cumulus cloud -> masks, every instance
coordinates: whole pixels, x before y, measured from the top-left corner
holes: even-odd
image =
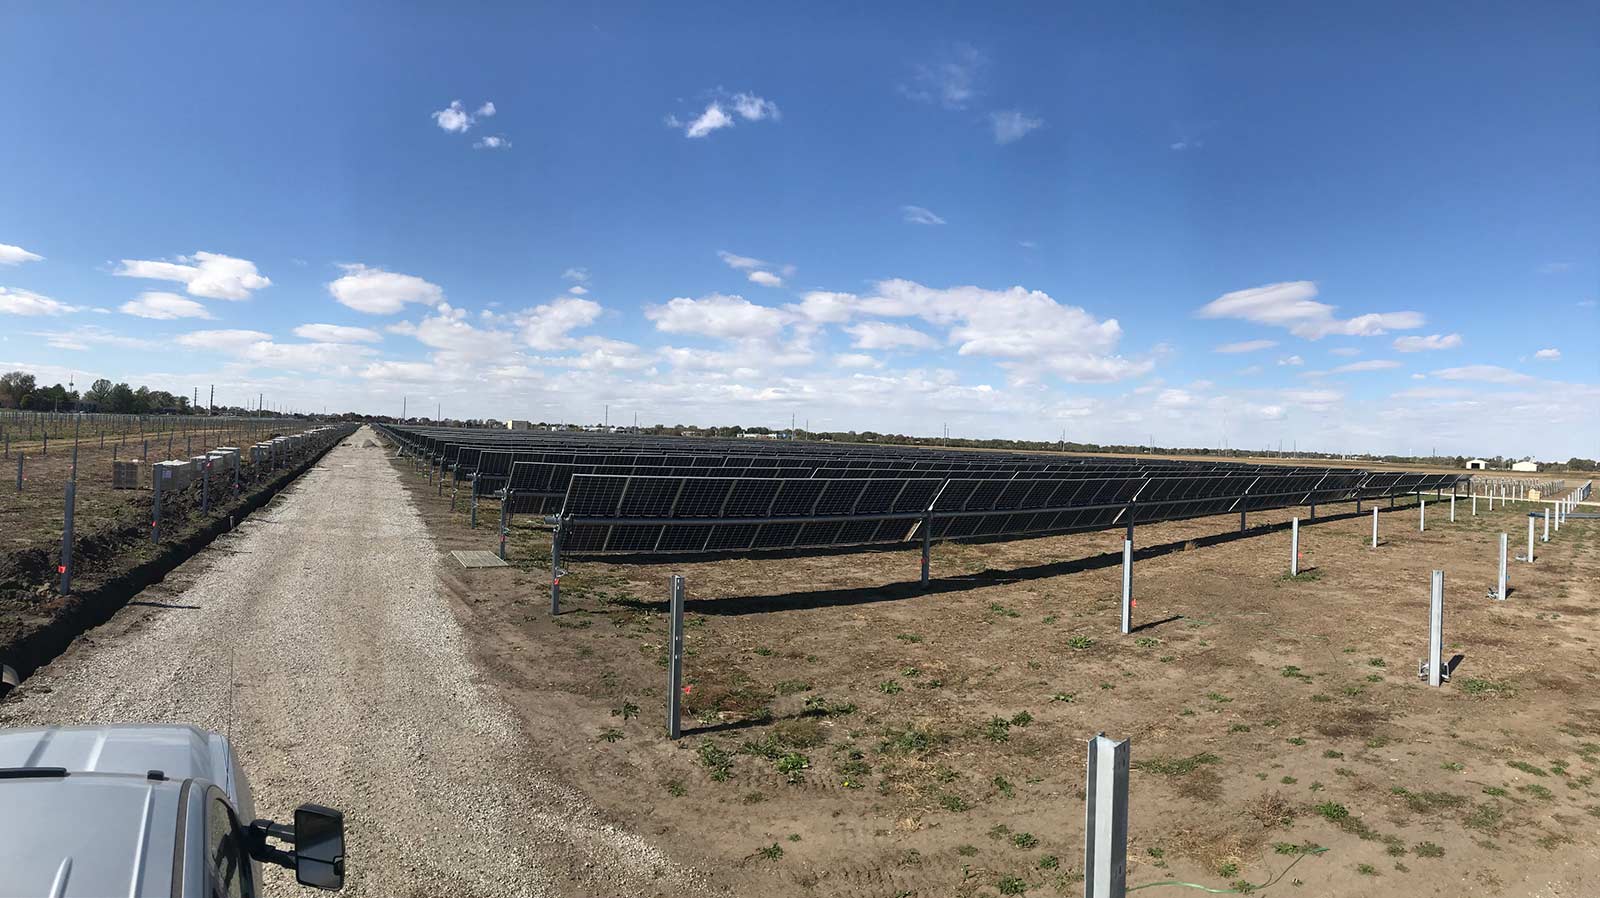
[[[851,369],[871,369],[883,367],[883,362],[872,356],[864,353],[845,353],[833,356],[834,364],[840,368]]]
[[[1277,359],[1277,365],[1282,366],[1302,366],[1305,360],[1297,354]]]
[[[1278,341],[1261,339],[1224,344],[1216,347],[1214,351],[1218,353],[1230,354],[1247,353],[1275,347]]]
[[[77,308],[40,294],[17,288],[0,287],[0,313],[23,316],[55,316],[77,312]]]
[[[0,265],[14,266],[21,263],[42,261],[44,257],[26,250],[18,246],[6,244],[0,244]]]
[[[430,113],[430,116],[442,130],[453,133],[464,133],[476,124],[479,118],[493,117],[497,111],[493,102],[485,102],[473,113],[469,113],[460,100],[454,100],[444,109]]]
[[[307,343],[275,343],[269,334],[260,331],[236,329],[194,331],[176,337],[177,344],[193,349],[230,355],[253,367],[276,369],[289,373],[303,373],[310,372],[345,375],[352,374],[351,363],[373,356],[376,352],[369,347],[338,343],[311,342]]]
[[[655,322],[658,329],[665,332],[727,338],[765,338],[775,336],[786,324],[786,315],[780,310],[755,304],[738,295],[711,294],[698,299],[678,297],[660,306],[646,307],[646,317]]]
[[[1539,350],[1534,354],[1534,358],[1540,360],[1557,360],[1561,358],[1561,353],[1559,349],[1553,348],[1545,348]]]
[[[216,253],[201,251],[191,256],[178,256],[175,261],[155,260],[121,260],[119,267],[113,272],[117,276],[174,281],[184,284],[188,294],[205,298],[227,300],[247,300],[253,291],[270,286],[272,281],[259,273],[254,262]]]
[[[853,337],[852,347],[859,349],[876,350],[907,348],[930,348],[939,344],[934,339],[925,333],[909,326],[891,324],[882,322],[863,322],[843,329]]]
[[[783,283],[783,277],[770,270],[777,267],[759,259],[739,255],[725,251],[719,251],[718,255],[726,265],[736,270],[746,272],[748,280],[761,286],[780,287]],[[783,266],[781,270],[786,274],[792,274],[794,266]]]
[[[202,304],[172,293],[153,291],[140,294],[136,299],[123,303],[118,309],[125,314],[142,318],[160,320],[172,320],[186,318],[208,319],[212,317]]]
[[[832,324],[843,323],[851,318],[859,304],[859,297],[853,294],[823,291],[814,291],[806,294],[801,303],[788,307],[791,311],[806,321],[815,324]]]
[[[1348,319],[1337,319],[1334,314],[1336,307],[1314,300],[1318,293],[1314,282],[1298,281],[1273,284],[1227,293],[1197,310],[1198,317],[1240,319],[1271,326],[1284,327],[1297,336],[1313,340],[1336,334],[1359,336],[1381,335],[1391,330],[1403,330],[1419,327],[1425,322],[1422,313],[1410,311],[1365,314]]]
[[[1533,377],[1500,366],[1488,365],[1470,365],[1443,369],[1432,371],[1432,376],[1445,380],[1474,381],[1503,384],[1526,384],[1534,381]]]
[[[995,142],[1002,145],[1015,142],[1043,125],[1043,120],[1029,116],[1018,110],[991,112],[990,119]]]
[[[545,351],[563,349],[571,344],[570,331],[590,325],[601,316],[602,307],[594,301],[572,297],[563,297],[528,310],[516,318],[523,341],[531,348]]]
[[[271,335],[260,331],[240,329],[219,329],[195,331],[180,335],[174,339],[178,344],[189,348],[233,352],[237,352],[254,343],[271,340]]]
[[[1372,359],[1343,365],[1330,369],[1327,373],[1333,374],[1354,373],[1392,369],[1400,367],[1400,363],[1394,360]]]
[[[783,285],[783,279],[779,276],[767,271],[754,271],[749,273],[748,280],[761,286],[774,287],[779,287]]]
[[[907,205],[902,207],[903,219],[908,223],[923,225],[942,225],[947,224],[945,220],[927,208],[914,205]]]
[[[350,308],[369,314],[392,314],[402,310],[407,303],[435,304],[443,300],[442,288],[419,277],[389,271],[357,263],[341,265],[346,274],[327,285],[330,293],[338,302]]]
[[[587,268],[579,267],[569,267],[563,271],[561,278],[572,281],[580,284],[589,282],[590,276]]]
[[[1395,349],[1402,352],[1410,352],[1444,350],[1458,347],[1462,344],[1462,339],[1459,334],[1450,334],[1446,335],[1435,334],[1424,336],[1405,336],[1397,338],[1393,343]]]
[[[670,114],[664,119],[667,126],[684,132],[686,137],[693,139],[703,138],[719,130],[734,127],[740,119],[748,122],[775,121],[782,117],[776,103],[751,93],[742,92],[730,95],[719,89],[712,92],[715,96],[704,108],[700,114],[687,121]]]
[[[512,147],[512,142],[507,138],[502,135],[487,135],[472,144],[474,149],[508,149]]]
[[[377,332],[367,328],[315,323],[308,323],[296,327],[293,332],[296,336],[316,342],[337,343],[372,343],[379,342],[383,339]]]
[[[780,111],[775,103],[750,93],[736,93],[732,99],[732,105],[739,116],[748,121],[777,120],[780,116]]]
[[[1347,357],[1353,357],[1361,354],[1362,350],[1352,347],[1340,347],[1330,349],[1329,353],[1333,355]]]

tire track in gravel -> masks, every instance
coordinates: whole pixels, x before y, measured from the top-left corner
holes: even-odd
[[[0,705],[0,726],[181,722],[230,733],[253,785],[258,814],[286,820],[300,801],[317,801],[346,811],[350,864],[344,895],[389,898],[408,896],[690,895],[706,892],[702,876],[678,867],[647,841],[605,823],[582,795],[541,774],[515,716],[480,678],[439,581],[440,556],[390,464],[365,427],[326,457],[277,500],[142,594],[104,627],[92,631]],[[268,869],[268,893],[294,894],[291,875]]]

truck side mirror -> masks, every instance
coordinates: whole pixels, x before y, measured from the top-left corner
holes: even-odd
[[[344,828],[342,812],[310,803],[297,807],[294,819],[294,856],[296,877],[299,884],[327,890],[342,889],[344,877]]]

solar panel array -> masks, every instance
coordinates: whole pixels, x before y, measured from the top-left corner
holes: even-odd
[[[895,544],[920,539],[1007,538],[1087,531],[1215,515],[1453,490],[1467,475],[1146,459],[1075,457],[836,444],[627,437],[606,434],[385,427],[407,452],[485,493],[498,493],[512,511],[560,515],[564,549],[568,554],[740,552]]]

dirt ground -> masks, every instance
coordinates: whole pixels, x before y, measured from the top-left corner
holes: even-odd
[[[917,549],[790,557],[626,563],[573,559],[562,579],[563,614],[548,614],[548,534],[530,517],[514,522],[510,569],[444,569],[482,663],[524,722],[537,751],[615,823],[643,834],[736,895],[858,896],[1077,894],[1081,889],[1085,741],[1098,732],[1132,740],[1129,885],[1181,882],[1251,894],[1576,896],[1600,894],[1600,665],[1595,630],[1600,566],[1596,521],[1574,521],[1536,549],[1536,564],[1511,560],[1509,601],[1492,601],[1499,531],[1509,532],[1513,556],[1525,545],[1527,508],[1457,500],[1454,524],[1445,503],[1429,501],[1425,533],[1413,504],[1381,512],[1382,545],[1370,548],[1371,515],[1339,505],[1302,524],[1302,575],[1288,578],[1290,510],[1254,515],[1244,536],[1235,517],[1146,526],[1136,531],[1135,634],[1118,634],[1121,531],[983,544],[934,546],[932,589],[919,590]],[[442,550],[494,548],[497,506],[484,501],[477,530],[402,459],[405,481]],[[667,581],[673,573],[687,578],[685,736],[665,739]],[[1446,571],[1445,647],[1458,658],[1451,683],[1435,690],[1422,681],[1431,569]]]

